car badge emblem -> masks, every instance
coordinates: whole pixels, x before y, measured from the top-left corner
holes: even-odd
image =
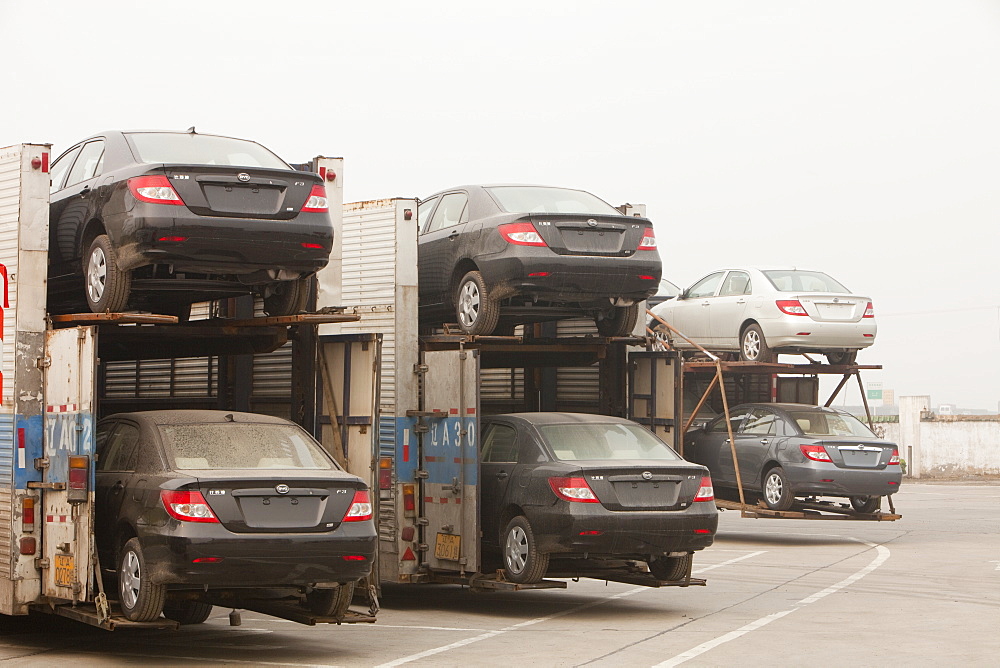
[[[248,173],[242,172],[237,175],[238,180],[242,182],[249,182],[251,178],[251,177]]]
[[[286,494],[291,490],[287,484],[279,484],[275,486],[275,491],[279,494]]]
[[[588,226],[592,227],[596,227],[598,223],[598,221],[594,219],[588,219],[587,222]]]
[[[646,480],[650,480],[653,476],[653,474],[649,471],[644,471],[642,474],[642,478]]]

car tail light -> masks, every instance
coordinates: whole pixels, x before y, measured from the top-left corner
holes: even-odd
[[[643,233],[643,237],[639,245],[637,250],[656,250],[657,245],[653,229],[652,227],[646,227]]]
[[[344,516],[343,522],[363,521],[372,519],[373,513],[368,491],[366,490],[357,490],[350,506]]]
[[[868,302],[866,306],[865,311],[862,318],[874,318],[874,311],[872,302]]]
[[[324,248],[323,244],[315,243],[304,242],[300,244],[303,248],[310,249],[315,249],[320,250]]]
[[[504,240],[511,244],[520,245],[545,247],[547,245],[534,227],[532,223],[528,222],[518,222],[499,225],[498,230]]]
[[[90,458],[85,455],[72,455],[68,457],[68,473],[67,500],[71,503],[79,503],[86,502],[88,498],[89,468],[89,464]]]
[[[224,558],[220,557],[200,557],[192,560],[192,563],[219,563],[223,562]]]
[[[657,279],[653,276],[649,275],[640,275],[637,277],[641,280],[655,280]]]
[[[697,493],[694,498],[693,502],[705,502],[714,500],[714,487],[710,476],[703,476]]]
[[[379,490],[386,490],[391,489],[392,483],[392,473],[391,469],[392,465],[392,461],[389,457],[384,457],[379,459]]]
[[[219,522],[200,491],[183,491],[161,490],[161,499],[165,509],[170,516],[180,521],[214,523]]]
[[[888,465],[899,465],[900,461],[898,451],[898,449],[894,449],[890,458]]]
[[[529,277],[546,277],[550,275],[550,272],[533,272],[528,274]]]
[[[312,187],[309,197],[301,209],[300,212],[328,212],[328,200],[326,194],[325,185],[317,184]]]
[[[346,561],[356,561],[354,562],[366,561],[367,558],[363,555],[345,555],[341,558]]]
[[[157,238],[157,242],[178,242],[176,243],[184,242],[189,238],[181,236],[164,236]]]
[[[150,203],[173,205],[184,205],[183,200],[171,185],[167,176],[163,175],[154,175],[129,178],[127,184],[130,191],[137,200]]]
[[[833,461],[823,445],[800,445],[800,450],[805,457],[814,461],[827,462],[831,462]]]
[[[780,311],[786,314],[800,316],[804,316],[808,315],[801,303],[797,300],[777,300],[776,305]]]
[[[548,480],[550,486],[558,498],[571,502],[594,503],[599,503],[598,499],[584,478],[580,477],[551,477]]]
[[[27,533],[33,532],[35,527],[35,497],[26,497],[22,499],[22,532]]]

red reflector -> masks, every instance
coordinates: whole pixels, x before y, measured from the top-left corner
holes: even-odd
[[[595,530],[591,530],[589,531],[583,531],[579,533],[579,535],[584,536],[593,536],[602,535],[603,532]]]
[[[301,246],[308,249],[322,249],[324,248],[322,244],[312,243],[307,243],[303,242],[305,243],[301,243]]]
[[[411,548],[407,547],[407,548],[404,552],[403,556],[401,558],[402,561],[416,561],[415,556]]]
[[[639,275],[638,278],[642,280],[656,280],[654,276],[646,275]]]
[[[807,336],[811,335],[811,332],[799,332],[795,335],[802,336]]]
[[[707,529],[697,529],[693,530],[694,534],[712,534],[711,530]]]
[[[48,173],[49,169],[49,152],[42,152],[42,173]]]
[[[534,272],[527,275],[530,277],[545,277],[550,275],[550,272]]]
[[[834,482],[834,479],[823,479],[820,481],[825,482]]]
[[[366,557],[362,555],[346,555],[342,557],[346,561],[365,561]]]
[[[887,484],[893,485],[897,485],[900,483],[893,481],[891,481]]]
[[[187,237],[177,236],[165,236],[157,239],[157,241],[162,242],[183,242],[187,240]]]
[[[33,555],[36,553],[37,547],[36,539],[33,537],[22,537],[19,542],[19,553],[22,555]]]
[[[192,563],[219,563],[223,561],[223,558],[217,557],[205,557],[201,558],[192,559]]]
[[[864,337],[870,338],[874,338],[874,335],[872,334],[863,334]]]

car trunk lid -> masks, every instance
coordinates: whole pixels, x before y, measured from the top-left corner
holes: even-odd
[[[879,470],[885,469],[897,448],[895,444],[876,442],[865,442],[854,439],[839,439],[835,440],[823,440],[818,443],[823,446],[835,466],[844,469],[856,469]]]
[[[262,168],[203,165],[164,165],[162,169],[166,174],[171,184],[188,208],[197,215],[208,216],[287,220],[297,216],[310,194],[314,185],[322,184],[320,177],[314,173]]]
[[[648,221],[620,216],[583,214],[532,214],[529,219],[538,233],[554,253],[565,255],[629,256],[636,252],[642,239],[644,230],[651,225]]]
[[[651,510],[682,510],[690,506],[700,487],[702,478],[708,473],[701,467],[663,465],[646,462],[589,467],[581,473],[602,505],[609,510],[616,511]]]
[[[202,477],[198,478],[198,488],[219,520],[227,529],[236,533],[267,532],[275,533],[290,532],[330,531],[338,528],[354,498],[355,491],[365,488],[356,479],[309,476],[275,476],[269,479],[256,478]]]
[[[859,322],[863,317],[870,299],[863,297],[840,294],[813,294],[800,295],[795,297],[812,320],[819,322]]]

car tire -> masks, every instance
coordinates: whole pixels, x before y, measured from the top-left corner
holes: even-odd
[[[151,583],[150,574],[138,538],[130,538],[122,548],[118,562],[118,600],[124,616],[131,621],[140,622],[152,622],[159,617],[165,605],[166,585]]]
[[[182,625],[190,625],[204,623],[209,617],[213,609],[212,605],[198,601],[188,600],[181,600],[177,601],[166,601],[163,607],[163,613],[166,618],[177,622]]]
[[[631,306],[623,307],[613,307],[612,311],[604,317],[594,318],[599,334],[606,337],[621,337],[630,335],[633,331],[638,320],[639,307],[638,303]]]
[[[764,476],[763,493],[763,498],[768,508],[777,511],[783,511],[788,510],[792,507],[794,500],[785,474],[782,468],[776,466],[768,471]]]
[[[825,353],[828,363],[832,365],[850,365],[855,363],[857,355],[857,351],[842,351],[840,352],[829,352]]]
[[[503,554],[504,575],[508,581],[522,584],[539,582],[543,578],[548,567],[549,554],[539,552],[533,531],[527,519],[523,516],[517,516],[510,521],[504,531],[501,542]]]
[[[680,557],[668,557],[662,556],[648,562],[650,572],[657,580],[664,581],[675,581],[684,578],[690,571],[693,561],[693,553],[689,553]]]
[[[265,314],[272,317],[293,315],[303,312],[306,307],[309,295],[311,276],[289,281],[283,281],[266,287],[262,301]]]
[[[341,583],[338,587],[329,589],[315,589],[306,596],[306,607],[314,613],[320,616],[341,619],[347,611],[352,601],[355,589],[355,582]]]
[[[740,359],[744,361],[763,363],[768,363],[774,361],[774,354],[767,344],[762,332],[760,326],[754,323],[748,326],[742,333],[740,337]]]
[[[881,504],[881,496],[852,496],[850,499],[851,506],[856,512],[869,514],[877,512],[880,508]]]
[[[118,268],[117,255],[108,236],[103,234],[96,237],[91,243],[83,259],[83,270],[87,303],[93,313],[119,312],[124,310],[128,302],[131,290],[131,273]]]
[[[498,324],[499,316],[499,303],[491,297],[480,272],[472,271],[465,274],[458,284],[455,294],[455,310],[459,327],[464,334],[475,335],[488,335],[492,333]]]

